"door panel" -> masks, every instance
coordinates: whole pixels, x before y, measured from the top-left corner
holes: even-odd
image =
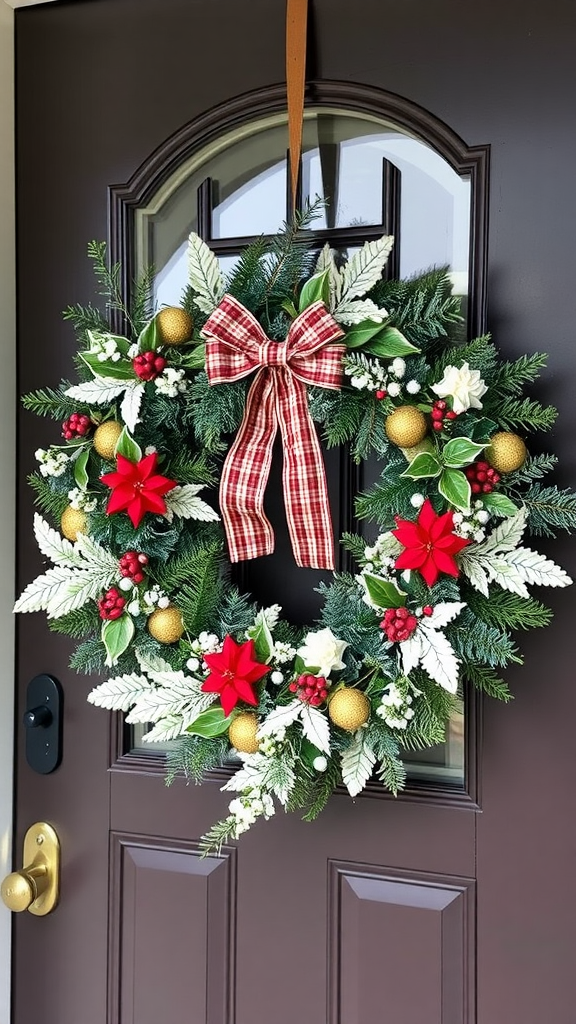
[[[198,1024],[446,1024],[573,1024],[576,883],[573,868],[576,828],[571,810],[574,689],[571,680],[570,610],[566,598],[551,596],[558,616],[545,634],[521,637],[527,664],[506,674],[517,697],[512,707],[487,703],[483,723],[472,723],[479,777],[472,801],[413,794],[394,800],[371,792],[354,802],[337,794],[313,826],[281,814],[252,831],[220,858],[199,859],[197,839],[227,806],[217,782],[196,789],[178,780],[167,790],[157,760],[118,754],[115,727],[85,699],[94,682],[67,670],[71,644],[49,632],[40,615],[19,620],[19,710],[29,678],[47,670],[65,685],[63,764],[53,775],[37,776],[24,764],[23,731],[18,725],[17,852],[29,824],[45,818],[59,830],[63,852],[61,905],[42,921],[24,913],[15,920],[14,1024],[147,1024],[185,1020]],[[74,338],[59,313],[69,302],[94,300],[94,287],[85,255],[87,240],[106,238],[108,188],[132,175],[173,133],[214,106],[283,80],[285,0],[82,0],[17,11],[19,391],[54,385],[69,372]],[[554,441],[561,463],[558,484],[571,484],[574,426],[575,236],[571,218],[576,142],[574,118],[574,26],[571,0],[513,0],[464,6],[459,0],[383,5],[380,0],[314,0],[310,77],[357,82],[394,93],[426,109],[470,145],[491,145],[487,322],[507,357],[544,348],[551,356],[542,392],[561,410]],[[18,587],[39,574],[40,560],[31,540],[32,497],[24,482],[37,448],[57,439],[57,428],[20,414]],[[573,571],[573,546],[557,542],[554,558]]]

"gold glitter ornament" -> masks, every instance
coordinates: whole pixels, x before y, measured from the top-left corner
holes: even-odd
[[[492,468],[501,473],[510,473],[520,468],[526,460],[528,453],[525,443],[517,434],[509,432],[497,432],[491,439],[485,451],[485,456]]]
[[[108,420],[98,426],[94,434],[93,439],[94,448],[101,457],[108,461],[114,461],[115,455],[115,448],[123,428],[122,424],[114,420]]]
[[[185,343],[190,339],[193,329],[193,320],[189,313],[183,309],[178,307],[166,307],[159,312],[156,317],[156,324],[159,336],[162,344],[177,346]]]
[[[72,542],[76,542],[79,533],[86,534],[87,518],[85,513],[81,510],[76,509],[69,505],[62,514],[61,519],[61,531],[65,538]]]
[[[157,608],[149,617],[147,621],[147,627],[149,632],[152,637],[161,643],[166,644],[170,644],[179,640],[184,632],[184,625],[180,609],[174,605],[169,605],[165,608]]]
[[[257,734],[259,723],[256,715],[249,712],[240,712],[233,720],[229,728],[228,733],[229,739],[231,744],[237,751],[249,754],[257,753],[259,749],[259,741],[257,738]]]
[[[423,413],[413,406],[400,406],[387,416],[385,423],[385,431],[390,441],[401,448],[408,449],[420,444],[426,435],[428,428],[427,422]]]
[[[334,724],[347,731],[354,732],[368,721],[370,714],[370,703],[364,692],[352,687],[343,687],[335,692],[329,703],[328,708],[329,717]]]

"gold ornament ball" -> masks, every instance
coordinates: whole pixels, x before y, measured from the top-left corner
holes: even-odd
[[[93,439],[94,447],[99,455],[107,461],[113,461],[115,456],[115,450],[117,442],[123,429],[122,424],[114,420],[108,420],[98,426],[94,434]]]
[[[419,444],[425,436],[428,429],[426,419],[423,413],[413,406],[399,406],[385,420],[385,430],[388,437],[391,442],[402,448],[411,448]]]
[[[486,458],[492,468],[501,473],[508,473],[517,470],[524,464],[528,453],[524,441],[516,434],[509,432],[498,432],[491,438],[490,443],[486,449]]]
[[[164,644],[170,644],[179,640],[184,632],[184,626],[180,609],[173,605],[169,605],[165,608],[157,608],[149,617],[147,621],[147,627],[151,636],[158,641]]]
[[[334,724],[347,731],[354,732],[368,721],[370,714],[370,702],[364,693],[356,688],[344,687],[337,691],[331,699],[328,706],[329,717]]]
[[[248,712],[240,712],[233,720],[229,728],[228,733],[229,739],[231,744],[237,751],[249,754],[257,753],[259,749],[259,742],[257,738],[257,733],[259,725],[257,717],[255,714]]]
[[[72,542],[76,542],[79,533],[86,534],[87,519],[86,514],[81,510],[75,509],[71,506],[68,506],[61,515],[61,531],[64,536]]]
[[[190,339],[193,329],[193,320],[189,313],[183,309],[178,307],[166,307],[159,312],[156,317],[156,324],[162,344],[167,345],[180,345],[185,343]]]

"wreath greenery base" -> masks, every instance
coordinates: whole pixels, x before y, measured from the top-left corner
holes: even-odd
[[[355,798],[374,774],[394,794],[406,783],[402,753],[440,743],[464,686],[471,685],[503,701],[511,697],[502,670],[520,659],[513,632],[548,625],[552,612],[528,592],[529,585],[565,587],[571,580],[561,568],[524,544],[524,534],[551,537],[576,525],[576,495],[541,481],[557,462],[553,455],[527,451],[524,436],[551,428],[557,412],[524,395],[547,361],[538,353],[502,361],[489,336],[464,341],[459,306],[445,269],[434,269],[405,282],[382,277],[392,239],[368,243],[348,259],[328,249],[312,251],[304,231],[318,211],[310,206],[271,240],[261,239],[246,249],[226,278],[209,248],[194,234],[189,240],[189,286],[180,308],[152,310],[152,272],[136,283],[129,306],[120,292],[120,267],[108,267],[104,243],[88,246],[107,310],[75,305],[64,311],[78,333],[77,380],[25,396],[26,409],[62,421],[63,442],[35,452],[40,466],[29,478],[36,495],[35,534],[41,553],[54,565],[27,586],[15,607],[18,612],[46,611],[50,628],[77,640],[70,664],[81,675],[108,674],[87,697],[96,706],[126,712],[128,723],[152,723],[145,741],[177,740],[168,757],[168,781],[181,772],[197,781],[235,755],[242,763],[223,788],[233,794],[228,815],[203,838],[206,851],[215,851],[279,806],[313,820],[340,783]],[[376,525],[376,540],[348,534],[340,540],[357,562],[357,574],[337,573],[321,589],[323,604],[318,623],[301,628],[282,619],[281,603],[264,609],[231,585],[222,527],[212,499],[228,437],[237,433],[246,403],[246,380],[211,386],[205,370],[204,324],[227,292],[254,314],[269,338],[281,344],[298,314],[320,299],[345,332],[342,389],[308,388],[309,410],[329,446],[346,444],[357,463],[375,456],[383,466],[378,483],[356,499],[356,516]],[[108,318],[113,310],[125,319],[125,333],[113,333]]]

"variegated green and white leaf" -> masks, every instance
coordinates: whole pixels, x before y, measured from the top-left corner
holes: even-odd
[[[366,295],[375,284],[381,279],[383,270],[394,243],[394,236],[382,236],[381,238],[366,242],[359,251],[353,254],[341,271],[342,285],[341,298],[348,300]]]
[[[122,394],[126,388],[128,382],[104,377],[97,377],[92,380],[76,385],[69,387],[65,392],[66,395],[88,405],[109,404]]]
[[[129,431],[133,433],[137,425],[140,421],[139,416],[140,409],[145,390],[145,384],[138,381],[128,382],[125,386],[125,393],[120,406],[120,414]]]
[[[335,309],[341,297],[342,279],[341,274],[336,265],[334,256],[334,252],[328,243],[326,243],[319,255],[314,273],[321,273],[328,269],[329,273],[328,279],[329,287],[329,308],[331,312]]]
[[[195,293],[194,300],[199,309],[209,314],[213,311],[223,297],[225,290],[224,280],[217,257],[201,238],[195,233],[191,233],[189,237],[188,254],[188,280]]]
[[[258,738],[263,738],[267,736],[274,736],[280,731],[287,728],[299,718],[303,708],[302,702],[295,698],[290,704],[278,707],[267,716],[260,725],[258,731]]]
[[[361,323],[367,320],[372,320],[377,323],[382,323],[388,315],[386,310],[378,307],[371,299],[357,300],[349,300],[344,297],[338,304],[332,314],[335,320],[340,323],[347,325],[351,325]]]
[[[157,722],[143,737],[143,741],[147,743],[160,742],[165,742],[176,739],[185,733],[188,722],[187,718],[177,714],[173,714],[166,717]]]
[[[87,700],[98,707],[116,711],[127,711],[140,697],[144,691],[151,689],[152,684],[145,676],[134,673],[111,678],[94,688],[88,695]]]
[[[68,540],[64,538],[45,521],[37,512],[34,516],[34,532],[40,551],[56,565],[72,568],[82,563],[77,551],[73,544]]]
[[[330,753],[330,731],[327,717],[317,709],[304,704],[301,716],[302,727],[305,737],[316,747],[322,752],[328,754]]]
[[[353,798],[360,793],[370,778],[376,761],[376,756],[367,738],[366,730],[359,729],[354,735],[349,747],[342,753],[341,762],[342,780]]]
[[[177,486],[165,495],[167,511],[173,515],[177,515],[182,518],[190,518],[206,522],[212,522],[219,521],[219,515],[213,508],[197,496],[203,485],[187,484]]]

